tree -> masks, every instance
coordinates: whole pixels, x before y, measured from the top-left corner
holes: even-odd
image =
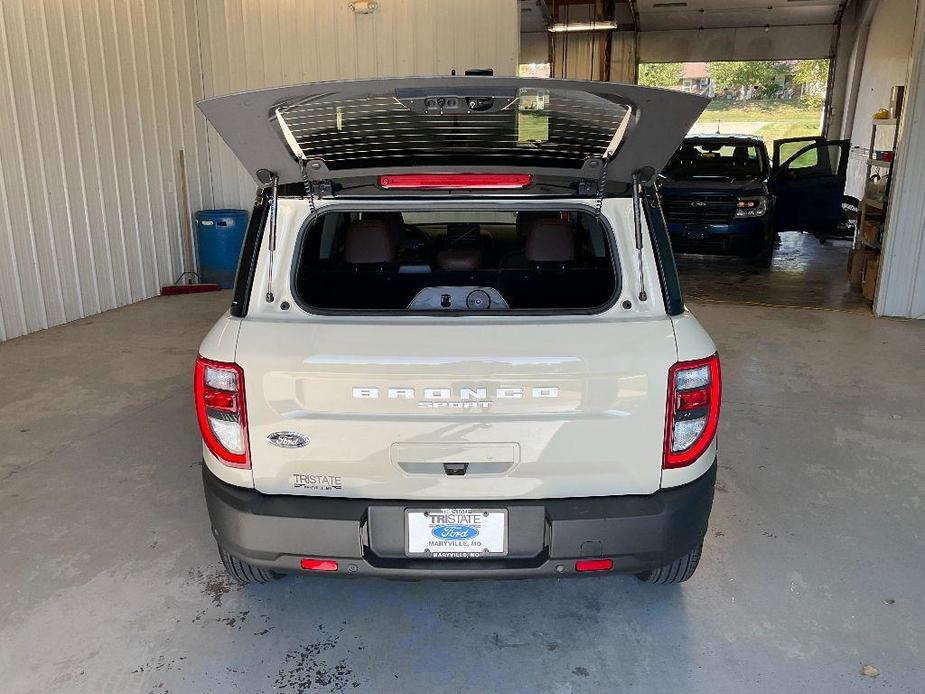
[[[773,96],[778,89],[780,78],[789,71],[785,64],[774,61],[725,61],[711,63],[711,75],[718,90],[736,90],[744,97],[750,88],[754,88],[759,96]]]
[[[792,78],[794,83],[803,87],[803,96],[805,100],[814,106],[822,106],[825,98],[829,72],[829,60],[825,59],[803,60],[798,61],[792,73]]]
[[[651,87],[677,87],[684,71],[682,63],[645,63],[639,65],[639,69],[638,84]]]

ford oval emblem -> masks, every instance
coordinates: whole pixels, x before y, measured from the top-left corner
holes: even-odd
[[[479,533],[478,529],[474,526],[461,524],[441,524],[432,528],[431,533],[435,538],[443,540],[468,540],[477,537]]]
[[[296,432],[285,431],[283,432],[274,432],[267,436],[268,441],[273,445],[282,448],[300,448],[306,446],[309,442],[308,437]]]

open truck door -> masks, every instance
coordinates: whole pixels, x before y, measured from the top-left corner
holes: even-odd
[[[828,140],[820,136],[781,139],[774,142],[771,190],[775,197],[774,220],[777,231],[808,231],[824,236],[841,235],[838,231],[844,220],[843,202],[846,179],[849,140]]]

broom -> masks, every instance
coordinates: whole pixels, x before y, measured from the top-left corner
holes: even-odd
[[[190,222],[191,218],[189,211],[187,182],[185,167],[185,152],[181,148],[178,152],[178,161],[180,185],[179,189],[181,216],[181,229],[186,261],[191,262],[192,254],[192,234]],[[207,292],[221,290],[217,283],[203,283],[198,273],[194,271],[184,271],[176,279],[173,284],[162,286],[161,296]]]

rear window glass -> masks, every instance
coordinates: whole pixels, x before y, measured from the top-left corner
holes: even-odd
[[[765,172],[765,158],[757,145],[737,143],[709,142],[698,143],[684,142],[662,172],[665,177],[676,179],[707,177],[717,177],[748,178],[760,176]]]
[[[294,293],[302,306],[313,311],[410,312],[530,311],[591,312],[608,306],[617,292],[618,280],[609,233],[595,215],[574,211],[452,211],[360,212],[334,211],[322,214],[304,230],[293,277]]]
[[[581,168],[587,158],[608,156],[617,149],[630,123],[630,105],[583,90],[531,88],[482,88],[470,96],[439,95],[439,88],[432,96],[418,90],[384,88],[382,92],[348,96],[339,92],[288,101],[275,106],[272,122],[292,152],[301,160],[321,159],[331,172],[375,166],[430,165],[483,165],[487,163],[533,167]]]

